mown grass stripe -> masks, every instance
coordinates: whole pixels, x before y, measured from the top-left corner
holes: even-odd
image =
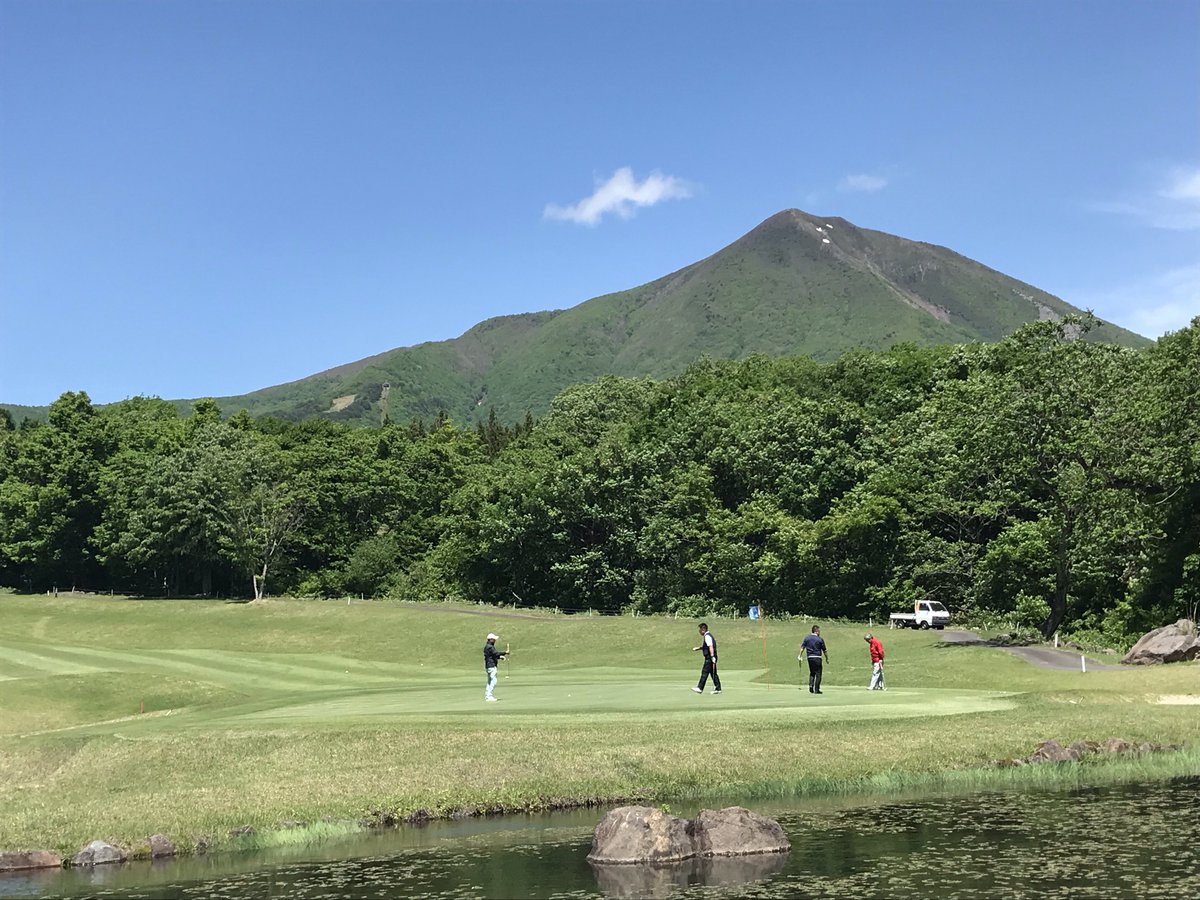
[[[317,671],[325,671],[344,674],[348,668],[352,675],[357,672],[364,676],[387,680],[393,680],[405,676],[411,672],[411,664],[402,666],[399,662],[380,660],[365,660],[331,654],[315,654],[274,654],[266,655],[266,659],[278,661],[282,665],[288,664],[288,660],[293,656],[303,660],[305,667]],[[434,667],[426,666],[430,671],[434,671]]]
[[[82,662],[58,648],[47,645],[37,645],[37,651],[19,649],[10,643],[0,643],[0,657],[8,662],[26,666],[38,673],[63,674],[79,674],[92,672],[111,671],[113,667],[102,667]]]
[[[181,673],[214,683],[280,691],[294,691],[296,687],[294,683],[254,672],[240,673],[219,665],[205,665],[195,662],[162,657],[161,652],[151,651],[136,652],[74,648],[72,652],[88,657],[119,661],[126,665],[113,667],[122,671],[134,670]]]
[[[217,650],[199,649],[194,650],[175,650],[149,651],[157,655],[189,661],[199,660],[250,673],[273,672],[288,678],[290,684],[299,681],[311,681],[316,689],[330,689],[345,685],[351,687],[369,684],[374,685],[396,682],[397,675],[370,674],[347,671],[348,665],[343,665],[340,669],[335,666],[313,667],[308,656],[296,654],[292,662],[277,662],[252,654]]]
[[[43,669],[4,658],[0,651],[0,680],[9,680],[34,677],[43,677],[47,674]]]

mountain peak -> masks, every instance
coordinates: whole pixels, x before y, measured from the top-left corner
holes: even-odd
[[[667,377],[680,372],[701,356],[735,359],[758,353],[774,356],[803,355],[829,361],[851,348],[884,349],[902,341],[924,345],[998,340],[1026,323],[1081,312],[1055,296],[944,248],[857,226],[845,219],[789,208],[776,213],[737,240],[703,260],[640,287],[598,297],[571,308],[544,313],[503,316],[479,324],[457,338],[390,351],[295,382],[219,401],[226,414],[240,409],[292,419],[314,416],[365,423],[435,417],[441,410],[464,422],[487,417],[490,410],[507,422],[544,411],[563,388],[605,375]],[[1104,322],[1090,336],[1095,339],[1134,347],[1150,342]]]
[[[770,235],[776,237],[786,234],[799,232],[818,239],[831,238],[832,232],[843,231],[860,231],[857,227],[843,218],[834,216],[822,216],[794,208],[788,208],[769,217],[749,232],[745,237]]]

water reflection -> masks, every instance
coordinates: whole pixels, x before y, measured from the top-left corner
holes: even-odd
[[[589,866],[585,859],[598,812],[587,812],[530,820],[525,827],[500,820],[371,835],[356,843],[305,850],[307,857],[233,855],[155,865],[145,864],[0,877],[0,896],[28,897],[197,898],[297,898],[301,900],[347,900],[351,898],[655,897],[866,898],[1069,897],[1073,900],[1119,897],[1158,898],[1200,897],[1200,777],[1174,781],[1066,792],[1012,792],[885,802],[754,804],[756,810],[779,819],[793,845],[791,854],[703,861],[663,870]]]
[[[788,853],[770,853],[743,857],[695,858],[677,864],[664,866],[616,865],[591,864],[600,889],[610,898],[667,898],[680,889],[695,885],[715,887],[740,886],[757,881],[764,881],[783,870],[788,861]]]

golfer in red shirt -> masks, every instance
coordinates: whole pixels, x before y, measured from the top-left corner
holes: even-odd
[[[868,644],[872,666],[872,675],[869,687],[870,690],[886,690],[884,679],[884,651],[881,641],[870,633],[866,633],[865,638]]]

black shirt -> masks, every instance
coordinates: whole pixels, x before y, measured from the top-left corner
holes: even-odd
[[[802,647],[809,659],[820,659],[823,652],[827,652],[825,643],[819,635],[813,634],[809,634],[802,641]]]
[[[484,655],[485,669],[497,667],[499,662],[505,654],[495,648],[494,644],[489,642],[485,644],[484,651]]]

